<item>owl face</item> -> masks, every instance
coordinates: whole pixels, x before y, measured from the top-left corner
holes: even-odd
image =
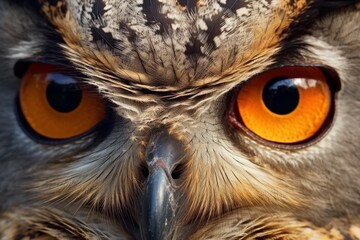
[[[76,226],[91,235],[119,239],[128,238],[143,239],[205,239],[213,237],[235,239],[298,237],[306,226],[322,226],[337,218],[357,219],[360,211],[359,192],[359,114],[360,108],[358,80],[360,72],[360,14],[353,1],[156,1],[115,1],[111,0],[75,1],[1,1],[0,8],[4,20],[1,24],[0,51],[2,75],[0,79],[2,117],[0,121],[0,163],[5,174],[0,177],[1,211],[16,207],[53,209],[44,214],[36,212],[23,214],[38,221],[65,219],[63,226]]]

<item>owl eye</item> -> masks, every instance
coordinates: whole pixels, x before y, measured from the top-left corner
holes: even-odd
[[[266,72],[246,82],[240,89],[237,95],[234,107],[233,119],[229,121],[256,138],[270,142],[284,144],[291,144],[302,143],[314,138],[320,134],[322,130],[330,125],[328,120],[332,117],[333,109],[334,90],[329,86],[326,75],[319,67],[284,67]]]
[[[63,68],[47,64],[39,63],[31,63],[23,75],[19,93],[19,102],[21,114],[29,127],[36,133],[41,136],[50,139],[61,140],[70,139],[82,135],[92,129],[105,118],[106,112],[104,102],[93,87],[79,82],[73,77],[66,72]]]

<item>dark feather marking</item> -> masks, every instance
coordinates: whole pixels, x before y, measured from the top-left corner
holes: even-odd
[[[121,41],[114,39],[111,33],[108,33],[104,32],[102,28],[100,28],[93,26],[92,28],[91,26],[91,31],[93,38],[93,42],[102,42],[106,44],[109,48],[110,49],[117,49],[121,51],[122,49],[119,47],[117,46],[121,46],[123,45]],[[117,44],[118,43],[120,44]]]
[[[207,35],[207,42],[209,46],[210,49],[212,49],[216,46],[214,38],[222,34],[221,27],[222,22],[223,24],[223,20],[224,12],[221,12],[213,17],[212,19],[206,19],[204,20],[207,26],[208,26]]]
[[[196,0],[178,0],[177,2],[182,6],[187,8],[189,12],[195,12],[196,6]]]
[[[342,1],[336,0],[317,0],[317,1],[320,7],[329,8],[336,8],[343,7],[360,2],[359,0],[340,0]]]
[[[162,35],[170,31],[171,27],[171,24],[173,24],[173,20],[169,19],[166,14],[163,14],[159,11],[161,11],[162,4],[157,0],[144,0],[142,5],[139,6],[142,7],[142,11],[145,16],[147,20],[146,26],[159,25],[159,29],[155,32],[158,34]]]
[[[96,19],[102,18],[105,13],[105,6],[106,6],[103,0],[96,0],[94,4],[93,3],[92,12]]]
[[[360,3],[360,1],[358,0],[344,0],[340,1],[328,0],[319,0],[315,1],[314,7],[318,9],[319,15],[322,16],[328,14],[328,13],[338,9],[341,8],[347,7],[356,3]]]
[[[220,6],[231,11],[235,14],[238,9],[245,7],[247,7],[249,3],[245,2],[243,1],[245,0],[227,0],[225,4],[219,2]]]
[[[119,49],[120,51],[123,50],[116,46],[120,46],[124,45],[120,41],[115,39],[111,33],[109,31],[108,33],[103,30],[103,26],[92,26],[91,29],[91,33],[93,38],[93,42],[104,42],[109,48],[110,49]],[[100,21],[103,17],[106,12],[105,10],[105,6],[106,6],[103,0],[96,0],[94,4],[93,3],[92,11],[93,19],[96,20]]]
[[[64,17],[67,11],[68,11],[67,2],[66,0],[38,0],[41,6],[47,4],[51,7],[59,10],[59,11]]]
[[[135,31],[125,23],[121,22],[119,25],[119,30],[125,34],[127,38],[130,43],[134,43],[136,41],[137,35]]]
[[[204,56],[204,55],[201,50],[201,48],[203,45],[203,44],[196,36],[192,36],[189,42],[190,43],[187,43],[185,47],[186,47],[185,53],[188,57],[196,59],[197,58],[200,56]]]

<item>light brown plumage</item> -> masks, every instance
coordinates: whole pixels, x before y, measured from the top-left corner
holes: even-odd
[[[245,210],[245,214],[241,215],[230,213],[224,216],[220,219],[216,219],[205,226],[201,227],[190,236],[189,239],[199,240],[206,239],[239,239],[243,240],[262,239],[280,239],[327,240],[336,240],[351,239],[355,240],[360,239],[360,223],[350,223],[348,219],[337,219],[329,222],[326,226],[322,227],[315,226],[309,222],[296,220],[285,213],[273,215],[266,213]],[[19,240],[32,239],[36,240],[61,239],[81,239],[85,240],[100,239],[128,239],[123,232],[119,232],[113,224],[109,222],[105,225],[100,224],[102,220],[94,218],[91,219],[85,216],[84,221],[76,219],[66,213],[62,213],[55,209],[46,208],[38,209],[19,208],[2,214],[0,224],[0,239],[15,240]]]

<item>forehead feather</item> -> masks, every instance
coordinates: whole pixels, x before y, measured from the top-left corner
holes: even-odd
[[[128,0],[124,1],[110,0],[77,0],[68,2],[61,0],[64,14],[54,14],[55,9],[62,5],[53,3],[53,10],[49,11],[49,1],[39,0],[44,4],[43,8],[66,42],[73,41],[69,46],[77,52],[98,51],[93,62],[104,65],[121,76],[127,75],[128,80],[152,85],[178,85],[182,86],[207,84],[212,83],[231,75],[249,71],[249,66],[262,67],[265,63],[277,50],[286,30],[295,19],[305,11],[308,5],[306,0],[293,1],[289,0],[263,0],[259,1],[243,0]],[[230,76],[229,81],[234,81]]]

